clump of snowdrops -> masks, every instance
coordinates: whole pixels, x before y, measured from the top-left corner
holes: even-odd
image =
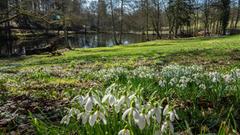
[[[108,87],[104,93],[99,92],[101,91],[92,90],[85,95],[79,95],[72,99],[72,107],[67,109],[67,114],[63,118],[61,123],[66,125],[70,124],[73,120],[77,121],[89,134],[94,128],[96,132],[106,134],[116,134],[120,135],[141,134],[174,134],[174,127],[173,123],[178,117],[174,105],[169,103],[163,106],[163,102],[165,99],[160,100],[160,99],[155,98],[154,93],[148,100],[144,99],[141,95],[141,89],[134,92],[127,91],[117,89],[116,83]],[[102,128],[105,126],[110,128]],[[110,131],[111,128],[113,131]]]
[[[202,67],[194,65],[195,66],[189,66],[171,65],[163,68],[161,72],[159,77],[161,78],[159,82],[160,87],[169,89],[170,88],[174,87],[175,88],[179,88],[184,89],[196,87],[201,90],[214,89],[219,89],[228,90],[232,86],[236,86],[240,79],[240,70],[238,69],[234,69],[228,73],[212,72],[205,71]]]

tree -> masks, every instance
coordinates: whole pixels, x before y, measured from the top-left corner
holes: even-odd
[[[161,1],[159,0],[154,0],[150,1],[152,2],[152,18],[151,16],[152,20],[152,24],[153,28],[156,33],[158,38],[161,39]]]
[[[237,28],[240,16],[240,0],[238,0],[238,6],[237,13],[237,17],[235,23],[235,27],[234,25],[235,29]]]
[[[114,5],[113,0],[110,0],[110,5],[111,15],[112,29],[113,38],[116,45],[117,44],[118,45],[119,44],[117,39],[116,32],[115,20],[114,15]]]
[[[220,0],[220,6],[221,12],[220,19],[222,27],[222,35],[226,35],[226,29],[229,23],[230,13],[230,5],[231,1],[229,0]]]
[[[182,26],[187,26],[188,28],[191,24],[192,15],[191,17],[192,13],[193,15],[193,9],[192,4],[190,0],[169,0],[168,7],[168,12],[167,10],[169,17],[170,34],[173,30],[174,27],[174,33],[175,37],[177,37],[179,32],[184,33],[183,31],[184,27]]]

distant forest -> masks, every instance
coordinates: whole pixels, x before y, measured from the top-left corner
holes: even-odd
[[[33,34],[37,30],[41,30],[47,33],[50,31],[64,31],[65,34],[68,31],[91,31],[99,33],[102,32],[108,32],[113,34],[115,40],[117,40],[116,34],[120,40],[123,33],[136,33],[146,35],[155,34],[160,39],[163,34],[167,34],[169,38],[189,36],[207,36],[213,34],[219,34],[224,35],[228,33],[227,29],[237,29],[239,25],[240,9],[240,0],[0,0],[0,25],[1,37],[10,38],[13,32],[17,32],[19,30],[30,30]]]

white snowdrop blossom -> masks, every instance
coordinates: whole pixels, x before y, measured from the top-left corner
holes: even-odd
[[[201,84],[200,86],[199,84],[199,88],[205,90],[206,90],[206,85],[205,84]]]
[[[130,105],[130,99],[126,96],[124,95],[123,97],[122,95],[120,99],[116,101],[115,106],[115,111],[118,112],[119,112],[123,104],[126,103],[128,108]]]
[[[85,106],[83,107],[85,107],[85,111],[89,112],[92,111],[94,105],[98,104],[99,106],[100,104],[97,98],[96,97],[89,94],[87,94],[89,95],[85,97],[84,104],[86,102]]]
[[[119,135],[130,135],[130,131],[127,129],[123,129],[119,131],[118,134]]]
[[[102,100],[102,103],[106,102],[108,100],[109,105],[112,106],[116,103],[117,99],[116,101],[115,95],[114,97],[110,92],[109,94],[105,95]]]
[[[133,116],[134,120],[139,118],[139,112],[136,108],[132,107],[131,107],[126,110],[124,112],[122,116],[122,120],[125,120],[127,116],[129,116],[127,117]]]
[[[165,87],[167,82],[164,80],[160,80],[159,83],[160,87],[163,87],[161,88]]]
[[[160,125],[162,112],[162,107],[161,106],[159,107],[155,107],[151,109],[148,113],[148,117],[151,118],[151,117],[155,119],[156,119],[156,120]]]
[[[94,114],[89,116],[89,122],[90,126],[94,126],[94,125],[98,119],[102,121],[106,126],[107,122],[107,121],[103,113],[99,111],[96,111]]]

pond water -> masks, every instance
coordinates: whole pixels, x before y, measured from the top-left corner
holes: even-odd
[[[8,56],[15,55],[13,56],[26,55],[34,54],[37,52],[42,52],[47,51],[50,44],[56,48],[57,49],[62,49],[67,47],[67,46],[64,41],[64,38],[52,37],[42,37],[36,38],[29,38],[22,40],[11,41],[5,42],[0,41],[0,56]],[[73,48],[87,48],[106,47],[110,47],[115,45],[112,34],[86,34],[88,35],[82,34],[73,34],[75,35],[70,35],[68,38],[68,44]],[[146,41],[146,36],[142,35],[134,34],[124,34],[122,38],[122,44],[125,45]],[[150,34],[149,39],[150,40],[156,39],[156,35],[151,35]],[[35,51],[37,50],[42,50],[40,51]]]

